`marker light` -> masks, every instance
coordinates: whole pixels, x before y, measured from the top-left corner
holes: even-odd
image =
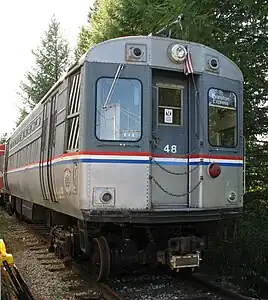
[[[187,55],[187,51],[185,47],[182,45],[178,44],[174,44],[170,46],[168,50],[171,61],[172,59],[175,62],[183,62],[185,59]]]
[[[218,177],[221,173],[221,168],[219,164],[212,162],[214,163],[211,163],[208,167],[208,173],[210,176],[210,177],[214,178]]]
[[[236,193],[234,191],[230,191],[232,192],[229,192],[228,197],[228,201],[231,202],[231,203],[236,201]]]

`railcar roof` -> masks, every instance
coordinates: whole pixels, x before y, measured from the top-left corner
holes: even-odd
[[[95,45],[83,56],[79,62],[81,65],[84,61],[91,62],[124,63],[129,63],[126,59],[126,45],[133,44],[141,45],[146,45],[146,57],[144,61],[134,63],[139,64],[145,64],[157,68],[157,67],[161,68],[183,70],[183,63],[180,64],[174,63],[170,60],[167,54],[167,50],[171,44],[180,44],[187,47],[191,53],[192,60],[194,71],[194,73],[212,73],[206,69],[206,58],[211,57],[215,57],[219,59],[220,63],[220,71],[219,76],[236,80],[243,82],[243,74],[236,64],[226,56],[216,50],[204,45],[192,42],[181,40],[161,37],[153,36],[128,36],[108,40]]]

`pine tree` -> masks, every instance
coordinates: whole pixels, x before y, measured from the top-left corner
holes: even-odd
[[[100,8],[101,0],[95,0],[92,7],[90,7],[89,12],[87,18],[88,24],[85,26],[83,25],[78,36],[78,40],[76,49],[75,50],[75,55],[76,59],[78,59],[92,46],[91,37],[91,28],[90,24],[91,24],[92,17],[96,16],[97,13],[99,8]]]
[[[7,133],[5,133],[1,136],[0,137],[0,144],[4,144],[6,142],[7,138]]]
[[[16,126],[20,126],[18,125],[26,118],[29,113],[29,109],[28,111],[27,109],[25,106],[21,108],[19,106],[19,110],[20,114],[17,120],[16,121]]]
[[[61,36],[60,29],[60,23],[56,19],[54,15],[50,22],[48,29],[41,40],[41,44],[36,51],[32,51],[32,53],[35,57],[36,64],[31,71],[27,72],[25,80],[20,83],[20,95],[23,101],[24,107],[20,109],[21,113],[19,118],[17,121],[17,126],[27,115],[28,110],[33,108],[49,90],[52,86],[60,77],[68,65],[69,61],[69,54],[70,52],[68,42]]]
[[[200,39],[200,35],[209,39],[213,30],[216,30],[209,21],[214,15],[214,11],[211,17],[210,13],[212,12],[211,1],[207,0],[202,1],[202,5],[196,0],[189,1],[181,0],[116,0],[95,0],[93,8],[89,14],[87,26],[82,27],[79,35],[77,48],[80,53],[97,43],[101,42],[105,40],[122,36],[133,35],[147,35],[152,32],[154,33],[171,22],[175,20],[176,17],[182,13],[185,15],[184,27],[182,32],[178,25],[172,27],[173,33],[173,37],[195,40]]]

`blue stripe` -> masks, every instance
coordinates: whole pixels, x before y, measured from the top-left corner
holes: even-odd
[[[118,163],[135,164],[149,164],[149,160],[140,160],[122,159],[99,159],[85,158],[81,158],[83,159],[79,159],[78,162],[85,163]],[[65,160],[67,161],[62,161],[62,163],[67,163],[65,162],[72,163],[73,163],[73,160]],[[59,163],[57,162],[53,163],[55,164]]]

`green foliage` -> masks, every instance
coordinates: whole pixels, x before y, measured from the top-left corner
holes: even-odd
[[[0,144],[4,144],[6,142],[7,138],[7,133],[4,133],[0,138]]]
[[[16,121],[16,126],[19,126],[22,121],[26,118],[29,113],[29,112],[26,108],[25,106],[21,108],[19,107],[20,114],[17,120]]]
[[[75,56],[77,60],[90,48],[91,44],[91,34],[89,25],[91,22],[91,20],[92,16],[96,15],[97,12],[99,7],[100,7],[100,0],[95,0],[93,4],[93,7],[91,7],[89,12],[88,15],[88,26],[82,26],[78,38],[78,43],[75,52]]]
[[[233,282],[237,284],[247,292],[253,295],[257,293],[260,296],[267,297],[268,259],[268,208],[267,199],[254,201],[247,201],[244,214],[238,221],[237,228],[237,240],[235,243],[229,242],[220,244],[212,249],[210,256],[211,260],[210,263],[217,272],[221,271],[221,274],[226,275],[232,274],[234,277]]]
[[[3,213],[1,211],[0,214],[0,239],[3,239],[4,238],[4,234],[6,230],[8,225],[7,222],[7,221]]]
[[[91,35],[89,29],[84,26],[83,25],[79,34],[78,43],[77,47],[75,51],[75,57],[77,60],[87,51],[90,46],[90,41]]]
[[[90,24],[87,28],[83,27],[80,33],[78,41],[78,49],[87,49],[96,43],[112,38],[129,35],[147,35],[151,32],[155,32],[175,19],[182,11],[186,17],[184,30],[182,33],[177,25],[174,29],[173,37],[181,37],[188,39],[191,35],[192,40],[198,39],[201,33],[203,36],[211,36],[212,28],[208,21],[210,11],[207,11],[211,1],[203,1],[201,6],[198,1],[168,0],[163,1],[157,0],[98,0],[89,19]],[[204,35],[204,31],[208,34]]]
[[[49,25],[48,29],[41,40],[41,44],[36,51],[32,51],[33,56],[34,54],[36,66],[26,74],[25,80],[20,83],[20,96],[22,97],[24,106],[20,110],[20,116],[17,122],[17,126],[27,115],[29,110],[31,110],[42,98],[60,77],[68,65],[69,61],[69,54],[70,52],[68,42],[60,35],[60,23],[57,21],[54,15]]]

